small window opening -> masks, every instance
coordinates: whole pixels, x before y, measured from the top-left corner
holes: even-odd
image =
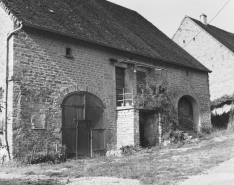
[[[189,72],[187,71],[186,70],[186,75],[189,76]]]
[[[185,43],[185,40],[183,40],[183,43]]]
[[[194,36],[193,41],[195,41],[195,37]]]
[[[66,56],[72,56],[72,52],[71,48],[68,48],[67,46],[66,51]]]
[[[32,114],[31,117],[31,121],[32,129],[38,130],[37,129],[45,130],[46,128],[46,110],[45,110],[41,109],[43,110],[39,110],[35,112],[30,113]]]

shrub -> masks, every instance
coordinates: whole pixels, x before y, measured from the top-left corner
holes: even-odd
[[[172,131],[170,134],[170,137],[172,142],[175,143],[183,142],[185,139],[184,132],[179,130],[174,130],[176,131]]]
[[[135,147],[132,145],[126,145],[128,146],[123,146],[119,149],[122,150],[122,154],[124,155],[128,155],[126,156],[131,155],[140,150],[139,148]]]
[[[63,162],[67,161],[66,160],[66,155],[64,153],[58,152],[52,152],[48,154],[46,154],[42,152],[43,153],[38,153],[34,154],[33,159],[32,156],[28,156],[29,159],[28,160],[31,164],[35,164],[47,162],[51,162],[51,163],[55,164]]]
[[[216,129],[212,127],[202,127],[201,130],[202,133],[206,134],[210,134],[217,130],[218,129]]]
[[[18,154],[15,155],[14,160],[19,162],[23,164],[34,164],[43,163],[47,162],[55,164],[59,163],[64,162],[67,160],[67,156],[66,149],[63,145],[62,148],[61,146],[57,152],[54,150],[47,150],[47,152],[43,150],[33,150],[29,153],[31,154],[25,153],[25,152],[20,155]]]

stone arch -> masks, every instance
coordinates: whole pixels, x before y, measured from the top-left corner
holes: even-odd
[[[200,132],[201,124],[200,120],[201,118],[201,114],[200,105],[196,97],[194,96],[196,95],[187,94],[183,93],[181,94],[176,98],[175,105],[175,109],[177,112],[177,116],[178,114],[178,105],[180,100],[184,97],[189,100],[192,106],[193,112],[193,125],[194,129],[196,132]]]
[[[105,108],[106,106],[106,101],[102,94],[101,95],[98,91],[91,87],[84,85],[74,85],[70,86],[62,90],[57,98],[56,104],[61,105],[65,97],[70,94],[74,92],[76,92],[83,91],[88,92],[95,95],[96,96],[101,100],[102,100],[102,101],[104,105]]]

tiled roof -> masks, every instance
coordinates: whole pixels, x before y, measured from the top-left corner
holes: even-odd
[[[225,46],[231,51],[234,52],[234,34],[223,30],[214,26],[210,25],[209,24],[205,25],[201,22],[197,20],[190,17],[189,18],[202,28],[204,30]]]
[[[104,45],[126,51],[180,65],[204,71],[209,71],[209,70],[175,43],[152,24],[136,12],[104,0],[1,0],[15,17],[25,25],[57,32]]]

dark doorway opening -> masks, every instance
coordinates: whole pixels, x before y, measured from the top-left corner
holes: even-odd
[[[158,125],[159,121],[158,117],[158,113],[156,111],[146,110],[139,110],[139,121],[140,127],[139,125],[140,131],[140,146],[144,148],[154,146],[158,144],[159,142]]]
[[[102,102],[99,98],[92,94],[85,92],[77,92],[71,94],[65,98],[62,104],[62,144],[66,145],[68,157],[78,157],[76,158],[85,157],[92,157],[95,153],[99,153],[104,155],[105,151],[105,131],[103,121],[103,117],[104,107]]]

